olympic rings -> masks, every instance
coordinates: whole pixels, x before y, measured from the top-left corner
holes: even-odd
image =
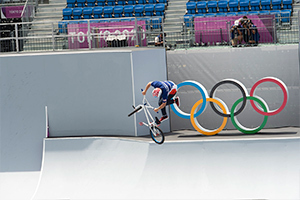
[[[227,118],[231,118],[232,123],[234,127],[243,133],[250,134],[256,133],[262,129],[266,125],[268,117],[269,116],[277,114],[283,110],[287,103],[289,95],[288,90],[285,84],[280,79],[272,77],[265,77],[256,82],[251,89],[249,95],[245,86],[240,82],[234,79],[225,79],[217,83],[212,89],[209,96],[208,96],[205,88],[199,83],[195,81],[188,80],[178,84],[178,89],[183,86],[187,85],[196,87],[200,91],[202,98],[194,104],[191,110],[190,114],[184,112],[179,109],[177,105],[171,104],[172,111],[179,116],[186,119],[190,119],[192,126],[199,132],[205,135],[213,135],[218,133],[223,130],[227,122]],[[284,98],[282,105],[277,109],[270,111],[268,105],[262,98],[255,95],[255,92],[259,84],[264,83],[265,82],[271,82],[276,84],[280,87],[283,92]],[[245,109],[247,99],[251,104],[255,111],[264,116],[264,119],[261,125],[255,128],[247,128],[240,124],[236,117]],[[232,84],[237,87],[241,92],[243,97],[237,100],[233,105],[229,112],[227,105],[220,99],[215,97],[215,92],[218,87],[223,84]],[[220,127],[214,130],[209,130],[201,126],[198,122],[196,117],[197,117],[203,113],[206,107],[206,102],[209,101],[212,108],[216,113],[224,118],[222,123]],[[242,102],[241,107],[237,110],[237,105]],[[198,111],[197,110],[201,103],[202,105]],[[214,102],[219,106],[215,107]]]
[[[191,122],[193,126],[197,131],[206,135],[212,135],[216,134],[221,131],[225,127],[227,122],[227,118],[225,116],[222,124],[218,129],[214,130],[211,131],[202,127],[198,122],[196,117],[194,117],[194,113],[199,104],[201,104],[203,100],[204,99],[202,99],[197,102],[196,102],[192,108],[191,113]],[[226,105],[223,101],[210,98],[207,98],[206,101],[208,101],[216,103],[220,106],[222,110],[225,114],[229,112],[229,111]]]
[[[188,86],[193,86],[199,90],[201,94],[203,99],[203,103],[200,109],[194,116],[197,117],[204,112],[204,111],[206,107],[206,99],[208,96],[206,89],[199,83],[195,81],[189,80],[178,84],[177,86],[177,90],[178,89],[183,86],[190,85]],[[180,110],[176,104],[172,104],[170,105],[172,109],[179,117],[187,119],[190,119],[190,114],[184,112]]]

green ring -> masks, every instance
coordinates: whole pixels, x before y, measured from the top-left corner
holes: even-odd
[[[237,129],[243,133],[248,134],[253,134],[258,132],[265,126],[267,122],[268,116],[264,116],[264,120],[262,124],[257,128],[253,130],[246,130],[242,128],[236,123],[234,114],[233,114],[236,107],[243,99],[244,98],[240,98],[234,103],[231,109],[231,113],[230,115],[232,123],[235,127]],[[255,97],[251,96],[249,96],[248,95],[247,100],[253,100],[259,103],[263,109],[265,111],[263,112],[268,112],[268,110],[264,103],[259,99]]]

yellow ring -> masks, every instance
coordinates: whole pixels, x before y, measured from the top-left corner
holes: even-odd
[[[196,118],[194,118],[194,114],[197,108],[203,101],[203,99],[197,101],[194,105],[191,110],[191,115],[190,119],[193,126],[197,131],[205,135],[214,135],[218,133],[223,130],[227,123],[227,117],[224,117],[222,125],[217,129],[210,132],[211,131],[205,131],[200,128],[196,123],[194,119],[196,119],[197,123],[199,124]],[[224,114],[225,114],[229,113],[225,110],[227,110],[223,104],[219,101],[215,99],[211,98],[207,98],[206,101],[214,102],[214,103],[218,104],[221,108]]]

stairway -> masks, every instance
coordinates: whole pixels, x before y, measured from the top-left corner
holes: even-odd
[[[33,20],[34,24],[31,25],[30,30],[27,36],[30,37],[48,36],[52,36],[52,34],[57,34],[58,26],[58,21],[62,20],[62,11],[66,6],[66,0],[49,0],[49,4],[39,4],[37,9],[36,14]],[[34,51],[49,50],[53,50],[53,43],[52,38],[45,38],[41,39],[27,39],[24,44],[24,51]],[[55,44],[55,49],[62,49],[62,45],[56,45]],[[56,40],[55,43],[56,44]]]

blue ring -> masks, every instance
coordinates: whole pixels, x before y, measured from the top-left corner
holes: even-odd
[[[203,101],[202,105],[200,109],[194,116],[194,117],[198,117],[199,115],[203,113],[206,107],[206,99],[208,96],[207,91],[205,94],[205,88],[199,83],[195,81],[186,81],[182,82],[177,85],[177,89],[178,89],[183,86],[193,86],[199,90],[202,96],[203,100]],[[185,113],[178,108],[176,104],[176,109],[174,105],[175,104],[171,104],[170,106],[174,113],[178,115],[179,117],[187,119],[190,119],[190,112],[189,114]],[[179,110],[181,111],[178,111]]]

